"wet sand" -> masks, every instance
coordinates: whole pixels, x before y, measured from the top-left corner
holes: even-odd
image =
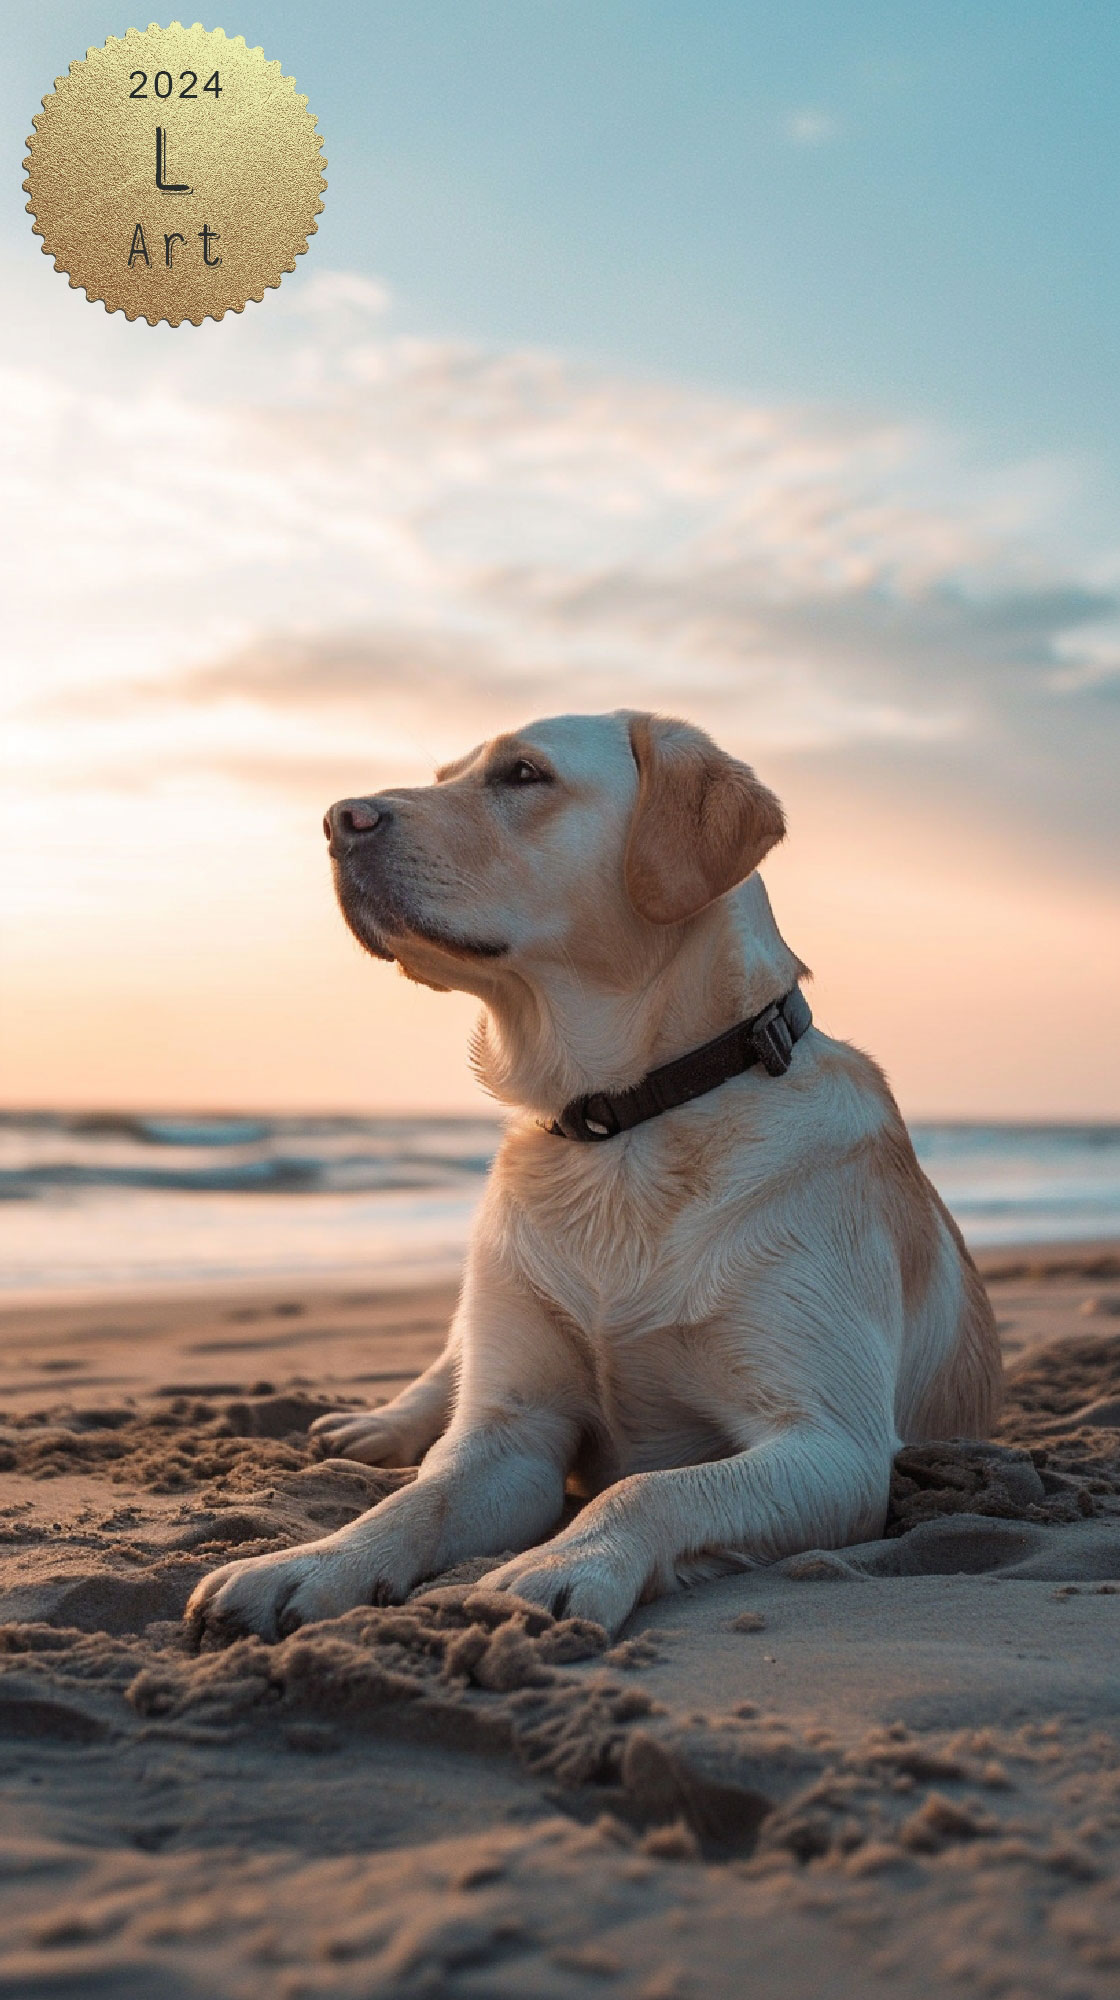
[[[217,1562],[299,1541],[353,1517],[403,1476],[312,1456],[306,1428],[320,1409],[381,1401],[437,1353],[452,1304],[451,1292],[233,1290],[7,1308],[0,1347],[0,1995],[341,1996],[617,1994],[631,2000],[697,1995],[981,1994],[1093,2000],[1115,1990],[1120,1951],[1120,1248],[1107,1245],[985,1259],[1008,1362],[1009,1408],[995,1444],[926,1447],[901,1454],[885,1536],[858,1549],[813,1553],[642,1607],[617,1645],[579,1622],[525,1616],[469,1572],[397,1610],[360,1610],[267,1648],[254,1640],[195,1657],[185,1648],[178,1615],[195,1580]]]

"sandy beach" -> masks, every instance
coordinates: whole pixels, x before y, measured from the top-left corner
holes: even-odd
[[[984,1262],[1005,1345],[1009,1400],[999,1441],[903,1452],[884,1539],[853,1550],[812,1553],[644,1606],[614,1646],[594,1627],[527,1614],[462,1572],[398,1610],[361,1610],[267,1648],[255,1640],[193,1656],[178,1619],[193,1582],[232,1553],[265,1552],[341,1524],[408,1475],[315,1458],[305,1433],[322,1409],[383,1400],[439,1351],[453,1293],[247,1287],[7,1307],[0,1365],[0,1749],[5,1804],[0,1849],[0,1994],[68,1996],[579,1996],[609,1992],[634,2000],[747,1991],[784,1996],[916,1992],[1095,1999],[1114,1990],[1120,1962],[1120,1246],[989,1252]]]

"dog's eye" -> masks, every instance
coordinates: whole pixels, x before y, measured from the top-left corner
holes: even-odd
[[[548,782],[548,775],[527,759],[518,759],[503,775],[503,781],[509,785],[518,786]]]

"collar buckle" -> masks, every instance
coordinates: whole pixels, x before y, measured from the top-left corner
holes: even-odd
[[[790,1068],[794,1045],[794,1038],[780,1002],[775,1002],[753,1021],[748,1038],[749,1044],[757,1060],[771,1077],[783,1076]]]

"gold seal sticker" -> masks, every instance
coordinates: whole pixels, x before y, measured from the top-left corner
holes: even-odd
[[[130,318],[178,325],[241,311],[293,270],[323,207],[322,140],[293,79],[242,38],[175,23],[113,38],[71,65],[33,121],[24,189],[44,251],[77,290]]]

